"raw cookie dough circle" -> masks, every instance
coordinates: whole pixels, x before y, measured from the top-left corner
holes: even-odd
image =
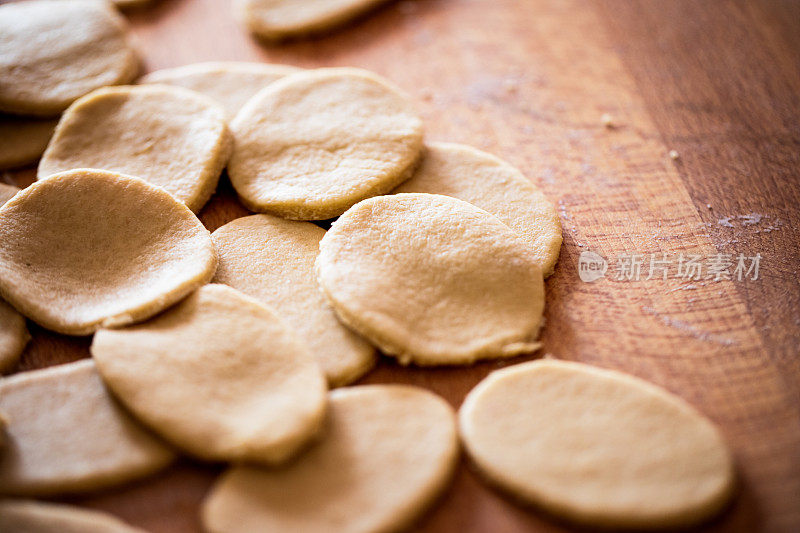
[[[321,430],[327,400],[324,376],[309,351],[272,311],[255,300],[225,285],[206,285],[178,305],[146,323],[117,330],[100,330],[95,334],[91,351],[104,381],[137,418],[171,443],[197,457],[211,461],[281,463],[293,455]]]
[[[731,495],[734,484],[733,462],[725,443],[713,424],[681,399],[645,381],[621,373],[563,361],[541,360],[512,366],[492,373],[470,392],[459,412],[460,434],[467,451],[481,472],[492,482],[523,501],[533,503],[573,521],[589,525],[616,528],[683,527],[705,519],[721,509]]]
[[[537,259],[525,242],[492,215],[468,203],[446,196],[426,194],[399,194],[373,198],[360,202],[337,220],[321,241],[317,267],[319,282],[341,319],[405,365],[411,362],[421,365],[468,364],[480,359],[508,357],[535,350],[539,346],[534,341],[541,325],[544,302],[544,286]]]
[[[223,109],[208,98],[183,88],[159,85],[102,88],[80,99],[65,112],[47,149],[40,162],[37,174],[39,179],[74,168],[97,168],[138,177],[163,188],[195,212],[199,211],[215,191],[220,174],[232,151],[232,137],[227,127]]]
[[[0,113],[0,169],[5,169],[19,167],[35,162],[44,152],[56,126],[58,121],[54,119],[39,119],[27,117],[21,117]]]
[[[0,531],[23,533],[146,533],[125,523],[110,514],[69,505],[46,503],[28,500],[2,500],[0,504]]]
[[[14,366],[18,360],[30,338],[26,325],[24,317],[21,315],[12,307],[4,301],[0,299],[0,372],[4,372]]]
[[[562,233],[560,221],[554,205],[545,197],[543,193],[515,168],[494,156],[468,146],[449,143],[428,143],[426,147],[425,154],[419,167],[411,178],[396,189],[396,193],[430,193],[451,196],[468,202],[493,214],[512,229],[532,247],[545,276],[552,275],[562,242]]]
[[[287,220],[267,215],[255,215],[237,219],[221,227],[212,234],[219,258],[215,281],[229,285],[271,306],[294,328],[316,356],[332,387],[354,382],[374,365],[376,359],[375,348],[341,324],[319,288],[314,270],[314,263],[319,252],[319,242],[325,234],[324,230],[313,223]]]
[[[30,338],[24,318],[12,307],[4,301],[0,299],[0,372],[4,372],[15,365]],[[21,190],[16,187],[0,183],[0,207]]]
[[[0,379],[0,411],[8,417],[7,445],[0,457],[0,494],[34,496],[92,491],[113,486],[144,477],[168,465],[174,458],[174,453],[142,428],[119,407],[105,388],[91,360],[82,360],[77,362],[18,374]]]
[[[221,477],[204,503],[202,511],[203,524],[210,533],[232,533],[258,531],[302,531],[306,533],[395,531],[410,526],[447,486],[457,463],[458,447],[453,410],[443,399],[423,389],[398,385],[373,385],[338,389],[330,393],[330,412],[324,437],[296,461],[279,469],[267,470],[243,467],[233,468]]]
[[[300,68],[284,65],[243,62],[206,62],[159,70],[148,74],[139,80],[139,83],[156,83],[180,86],[208,96],[221,105],[225,110],[229,119],[233,118],[249,99],[266,86],[288,74],[300,72]]]
[[[210,234],[187,208],[163,190],[137,178],[96,170],[79,169],[55,175],[35,183],[22,191],[0,209],[0,295],[30,319],[51,330],[70,335],[86,335],[101,327],[119,326],[149,318],[178,301],[213,277],[217,261]]]
[[[308,220],[322,220],[337,216],[359,200],[388,192],[409,176],[421,152],[422,144],[422,123],[409,102],[398,90],[376,75],[359,69],[333,68],[300,72],[280,79],[258,93],[241,110],[231,124],[236,148],[227,169],[232,183],[245,206],[252,210],[269,212],[285,218]]]
[[[53,116],[67,108],[74,100],[100,87],[128,82],[134,78],[138,69],[138,59],[128,40],[127,23],[108,3],[91,0],[31,0],[0,5],[0,110],[18,114]]]
[[[290,37],[327,31],[343,24],[385,2],[387,0],[238,0],[236,7],[238,16],[251,32],[262,38],[270,40],[279,40]]]

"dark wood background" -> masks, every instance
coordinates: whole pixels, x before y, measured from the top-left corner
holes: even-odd
[[[463,142],[494,153],[518,166],[558,204],[566,237],[556,272],[547,282],[547,322],[543,336],[546,351],[558,357],[626,371],[661,385],[685,398],[718,423],[735,452],[742,485],[733,507],[707,527],[721,531],[800,531],[800,308],[798,203],[800,199],[800,3],[791,0],[762,2],[622,1],[407,0],[388,4],[354,24],[328,36],[276,46],[265,46],[250,38],[234,20],[228,0],[162,0],[150,8],[128,13],[147,71],[205,60],[251,60],[287,63],[307,67],[350,65],[371,69],[392,79],[414,97],[427,123],[428,139]],[[183,462],[157,477],[107,493],[68,500],[112,512],[155,533],[199,531],[198,506],[219,468]],[[760,280],[705,282],[688,287],[681,280],[581,283],[575,266],[581,250],[593,250],[609,258],[634,253],[762,254]],[[452,532],[560,531],[567,528],[538,511],[523,509],[481,485],[467,465],[461,467],[452,488],[418,526],[421,531]],[[406,382],[428,387],[458,406],[467,392],[497,364],[446,370],[403,369],[385,361],[362,382]],[[88,340],[57,336],[32,326],[34,337],[16,370],[37,368],[88,356]],[[225,182],[200,217],[212,229],[245,213]],[[26,185],[34,176],[31,169],[3,175],[5,181]],[[604,128],[603,115],[610,114],[616,127]],[[748,225],[745,215],[761,219]]]

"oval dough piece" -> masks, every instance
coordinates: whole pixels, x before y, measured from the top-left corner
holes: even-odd
[[[219,264],[214,281],[229,285],[271,306],[294,328],[316,356],[332,386],[338,386],[353,382],[371,369],[376,360],[375,349],[341,324],[319,288],[314,270],[314,263],[319,251],[319,242],[326,231],[310,222],[292,221],[266,215],[255,215],[237,219],[219,228],[212,235],[219,257]]]
[[[138,59],[128,40],[127,24],[109,3],[93,0],[31,0],[0,5],[0,110],[16,114],[56,116],[78,98],[100,87],[128,82],[134,78],[138,70]]]
[[[4,301],[0,299],[0,372],[4,372],[10,369],[16,364],[30,338],[26,325],[24,317]]]
[[[258,36],[270,40],[279,40],[296,36],[327,31],[343,24],[385,2],[387,0],[238,0],[236,6],[239,17],[249,30]]]
[[[26,117],[21,117],[5,114],[0,114],[0,169],[5,169],[19,167],[35,162],[44,152],[56,126],[58,121],[54,119],[38,119]]]
[[[446,196],[426,194],[399,194],[368,199],[351,208],[336,221],[321,241],[317,269],[320,284],[341,319],[404,364],[435,365],[468,364],[480,359],[508,357],[536,350],[540,345],[534,342],[540,327],[544,305],[544,285],[536,257],[524,241],[492,215],[468,203]]]
[[[83,170],[65,172],[37,182],[25,189],[0,209],[0,295],[30,319],[51,330],[72,335],[86,335],[101,327],[119,326],[146,319],[168,307],[211,279],[216,268],[217,260],[210,234],[190,211],[163,190],[137,178],[96,170]]]
[[[133,527],[106,513],[73,506],[24,500],[5,500],[0,502],[0,531],[23,533],[146,533],[142,530]]]
[[[34,496],[92,491],[113,486],[144,477],[165,467],[174,460],[174,453],[142,428],[121,409],[105,388],[91,360],[82,360],[77,362],[18,374],[0,379],[0,409],[8,418],[6,449],[0,456],[0,494]]]
[[[411,525],[447,486],[457,463],[458,447],[453,410],[443,399],[423,389],[397,385],[373,385],[338,389],[330,393],[330,413],[323,439],[294,462],[279,469],[266,470],[244,467],[233,468],[221,477],[202,506],[202,517],[205,528],[211,533],[232,533],[258,531],[286,531],[354,533],[396,531]]]
[[[0,299],[0,373],[7,371],[15,365],[24,349],[30,339],[24,317],[18,313],[15,309],[4,301]],[[0,207],[20,191],[17,187],[0,183]]]
[[[648,528],[681,527],[696,523],[719,511],[731,495],[734,484],[733,461],[722,437],[712,423],[678,397],[640,379],[617,372],[564,361],[543,360],[515,365],[492,373],[469,393],[459,412],[460,436],[474,463],[489,480],[523,501],[533,503],[571,520],[595,526]]]
[[[143,422],[168,441],[197,457],[212,461],[280,463],[293,456],[319,432],[324,418],[327,397],[323,374],[308,350],[272,311],[255,300],[225,285],[206,285],[178,305],[146,323],[117,330],[99,330],[90,348],[103,379],[121,401]]]
[[[227,169],[231,182],[245,205],[252,210],[272,213],[285,218],[308,220],[323,220],[337,216],[359,200],[388,192],[409,176],[421,152],[422,144],[422,123],[409,102],[398,90],[374,74],[358,69],[335,68],[306,71],[286,76],[263,89],[243,107],[231,124],[236,148]]]
[[[286,65],[240,62],[205,62],[155,71],[144,76],[138,83],[155,83],[179,86],[192,90],[210,97],[224,108],[229,119],[233,118],[248,100],[263,88],[286,75],[299,72],[303,69]]]
[[[451,196],[468,202],[493,214],[525,240],[532,248],[545,276],[552,275],[562,242],[561,224],[554,205],[545,197],[543,193],[511,165],[489,154],[468,146],[449,143],[429,143],[426,147],[425,154],[419,167],[410,180],[401,184],[394,192],[401,193],[430,193]]]
[[[232,151],[232,137],[226,125],[224,111],[210,99],[187,89],[161,85],[112,87],[99,89],[75,102],[63,115],[51,141],[39,164],[37,175],[39,179],[74,168],[97,168],[138,177],[163,188],[195,212],[199,211],[215,191],[219,177]]]

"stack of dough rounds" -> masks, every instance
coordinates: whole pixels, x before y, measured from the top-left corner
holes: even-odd
[[[216,268],[217,260],[210,234],[187,208],[163,190],[139,179],[98,170],[73,170],[36,182],[18,194],[0,209],[0,295],[29,318],[49,329],[71,335],[89,334],[102,326],[119,326],[148,318],[168,307],[211,279]]]
[[[401,193],[430,193],[451,196],[468,202],[493,214],[525,240],[532,248],[546,277],[552,274],[557,260],[562,242],[561,224],[554,205],[527,179],[515,168],[494,156],[468,146],[448,143],[429,143],[420,166],[412,178],[400,185],[394,192]]]
[[[237,466],[225,474],[212,490],[203,507],[203,524],[210,533],[231,533],[261,531],[301,531],[305,533],[394,531],[409,527],[446,487],[457,463],[458,447],[454,416],[451,407],[439,397],[423,389],[396,385],[374,385],[339,389],[330,393],[330,413],[325,437],[296,461],[279,469],[265,470]]]
[[[133,527],[108,514],[67,505],[21,500],[5,500],[0,502],[0,531],[22,533],[146,533],[141,530]]]
[[[345,23],[387,0],[238,0],[237,7],[238,14],[244,24],[257,36],[270,40],[279,40],[291,37],[327,31]]]
[[[30,336],[27,330],[24,317],[4,301],[0,299],[0,372],[5,372],[15,365],[29,340]]]
[[[208,460],[275,464],[287,460],[320,431],[324,417],[327,398],[324,376],[308,350],[271,310],[233,289],[222,285],[206,285],[178,305],[147,323],[118,330],[101,330],[95,336],[91,350],[103,378],[116,395],[137,417],[170,442],[195,456]]]
[[[341,324],[318,287],[314,270],[314,263],[319,251],[319,242],[326,232],[310,222],[284,220],[268,215],[254,215],[235,220],[216,230],[212,235],[219,257],[219,264],[214,281],[229,285],[260,300],[275,309],[300,335],[318,359],[331,386],[339,386],[355,381],[372,367],[376,359],[375,349]]]
[[[286,75],[301,71],[299,68],[286,65],[267,64],[244,62],[207,62],[160,70],[148,74],[139,80],[139,83],[155,83],[179,86],[201,93],[213,99],[224,108],[229,118],[233,118],[247,101],[259,91],[271,83]]]
[[[99,89],[75,102],[64,114],[48,147],[40,162],[37,175],[41,179],[55,173],[77,168],[98,168],[138,177],[163,188],[195,212],[199,211],[215,191],[220,174],[232,151],[232,138],[227,127],[224,110],[210,99],[192,91],[178,87],[154,85],[113,87]]]
[[[26,326],[24,317],[4,301],[0,299],[0,373],[8,370],[15,365],[30,338]],[[0,183],[0,207],[18,193],[20,189],[13,186]]]
[[[108,394],[91,360],[83,360],[74,363],[23,373],[0,379],[0,411],[8,417],[7,445],[0,457],[0,495],[43,495],[91,491],[116,485],[148,475],[164,467],[174,459],[174,454],[131,419]]]
[[[537,258],[528,245],[510,229],[489,213],[455,198],[429,194],[398,194],[368,199],[357,204],[338,219],[321,241],[317,267],[319,282],[340,318],[347,324],[404,364],[435,365],[468,364],[480,359],[508,357],[536,350],[539,345],[535,340],[541,324],[544,305],[544,285]]]
[[[231,124],[235,140],[235,150],[228,167],[230,179],[242,202],[252,210],[272,213],[285,218],[305,220],[321,220],[337,216],[359,200],[388,192],[409,176],[422,151],[422,122],[406,98],[384,80],[369,72],[350,68],[311,70],[289,75],[273,83],[254,96],[241,110]]]
[[[44,152],[56,126],[58,121],[54,119],[40,119],[4,114],[0,114],[0,152],[0,169],[19,167],[35,162]]]
[[[510,367],[493,373],[470,392],[459,412],[461,439],[477,467],[490,481],[524,501],[539,505],[547,510],[577,522],[614,528],[685,527],[706,519],[721,509],[730,498],[735,483],[732,459],[723,439],[712,423],[679,398],[645,381],[616,372],[598,369],[583,364],[543,359]]]
[[[100,87],[128,82],[134,78],[138,70],[138,59],[129,42],[126,23],[109,3],[96,0],[33,0],[6,4],[0,8],[0,110],[16,114],[56,116],[78,98]]]

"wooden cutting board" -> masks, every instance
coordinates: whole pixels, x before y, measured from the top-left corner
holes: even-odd
[[[468,143],[501,156],[521,168],[558,206],[566,238],[555,274],[548,281],[544,354],[626,371],[656,383],[682,396],[718,423],[736,453],[742,487],[731,509],[709,526],[722,531],[800,531],[800,287],[798,282],[800,178],[800,4],[788,2],[599,1],[427,0],[392,3],[333,35],[279,46],[260,45],[235,23],[228,0],[162,0],[149,9],[128,13],[147,71],[206,60],[249,60],[287,63],[307,67],[351,65],[372,69],[394,81],[414,97],[425,120],[428,139]],[[198,532],[198,504],[220,469],[185,462],[154,478],[111,492],[69,501],[112,512],[153,532]],[[535,510],[523,509],[483,486],[465,463],[458,472],[452,488],[418,526],[420,531],[487,532],[560,531],[568,528]],[[669,276],[675,276],[679,253],[712,258],[719,254],[761,256],[759,279],[663,279],[659,269],[648,281],[650,254],[674,260]],[[403,382],[428,387],[458,406],[467,392],[497,364],[442,370],[405,369],[385,360],[363,383]],[[34,337],[16,370],[39,368],[88,356],[89,339],[64,338],[32,326]],[[200,215],[210,230],[244,213],[224,179],[218,194]],[[593,251],[609,261],[606,277],[592,283],[581,281],[578,263],[582,251]],[[618,280],[620,264],[640,253],[644,262],[640,280]],[[34,177],[31,169],[4,174],[4,181],[25,185]]]

